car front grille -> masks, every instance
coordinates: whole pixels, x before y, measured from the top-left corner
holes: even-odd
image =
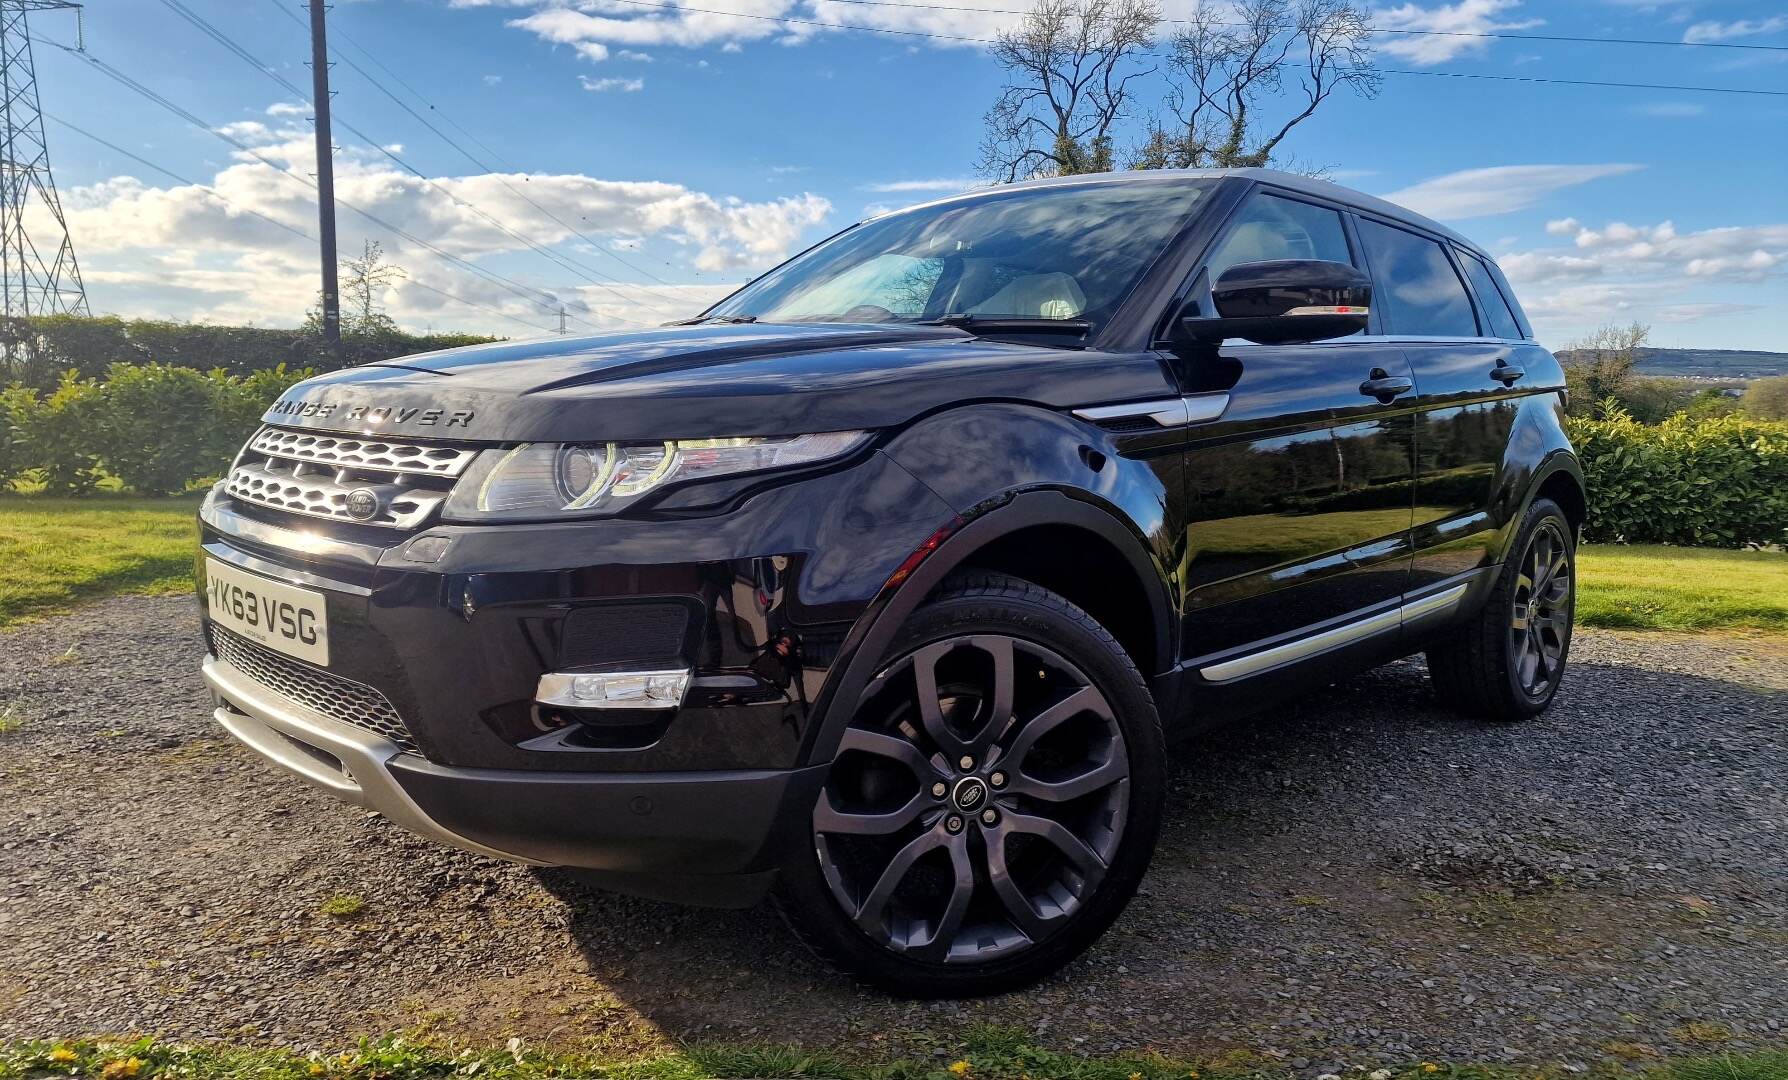
[[[226,479],[225,489],[231,497],[253,505],[296,514],[393,529],[415,530],[429,523],[446,500],[454,482],[476,456],[477,449],[453,444],[351,437],[264,427],[251,439]]]
[[[286,656],[221,627],[209,625],[213,655],[256,682],[331,719],[380,735],[412,753],[418,749],[405,723],[391,702],[378,690]]]

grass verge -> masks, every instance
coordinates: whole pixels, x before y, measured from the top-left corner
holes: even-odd
[[[158,499],[102,493],[78,499],[0,495],[0,603],[0,627],[65,610],[81,600],[117,594],[182,592],[189,588],[195,534],[193,522],[198,496]],[[1580,551],[1578,624],[1592,627],[1687,631],[1723,628],[1788,629],[1788,554],[1650,546],[1591,545]]]
[[[0,628],[64,610],[81,600],[126,593],[176,593],[190,589],[196,534],[194,519],[199,497],[147,498],[100,494],[78,499],[0,496],[0,610]]]
[[[1213,1063],[1196,1063],[1154,1055],[1130,1057],[1082,1057],[1031,1047],[1022,1035],[991,1031],[970,1037],[957,1060],[915,1058],[863,1065],[801,1050],[769,1047],[694,1047],[671,1055],[621,1062],[528,1049],[514,1039],[504,1048],[453,1051],[396,1038],[365,1041],[350,1053],[304,1055],[290,1050],[157,1042],[25,1041],[0,1044],[0,1078],[97,1077],[101,1080],[149,1080],[160,1077],[200,1080],[411,1080],[477,1076],[494,1080],[531,1080],[550,1077],[599,1077],[608,1080],[712,1080],[716,1078],[836,1078],[846,1080],[1291,1080],[1292,1069],[1240,1052]],[[1788,1053],[1779,1050],[1657,1061],[1635,1069],[1613,1063],[1589,1067],[1586,1077],[1640,1076],[1652,1080],[1785,1080],[1788,1076]],[[1421,1062],[1370,1072],[1354,1067],[1344,1074],[1372,1080],[1535,1080],[1562,1075],[1555,1069]]]
[[[1594,627],[1681,631],[1729,628],[1788,630],[1788,554],[1777,551],[1740,551],[1643,545],[1589,545],[1580,550],[1578,567],[1580,586],[1576,617],[1579,625]]]

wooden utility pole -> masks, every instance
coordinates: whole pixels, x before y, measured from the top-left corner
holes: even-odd
[[[326,38],[326,4],[321,0],[309,0],[312,53],[315,142],[322,280],[321,307],[323,335],[333,345],[340,345],[340,316],[337,245],[333,180],[333,148],[330,115],[329,65]]]

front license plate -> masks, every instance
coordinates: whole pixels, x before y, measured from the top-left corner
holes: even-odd
[[[219,625],[277,651],[319,666],[328,666],[329,654],[325,596],[319,592],[292,586],[207,558],[205,562],[209,617]]]

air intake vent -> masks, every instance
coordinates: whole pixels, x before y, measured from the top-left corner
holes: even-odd
[[[667,659],[681,656],[689,623],[689,610],[672,602],[585,607],[574,610],[564,621],[560,652],[560,667],[571,668]]]

